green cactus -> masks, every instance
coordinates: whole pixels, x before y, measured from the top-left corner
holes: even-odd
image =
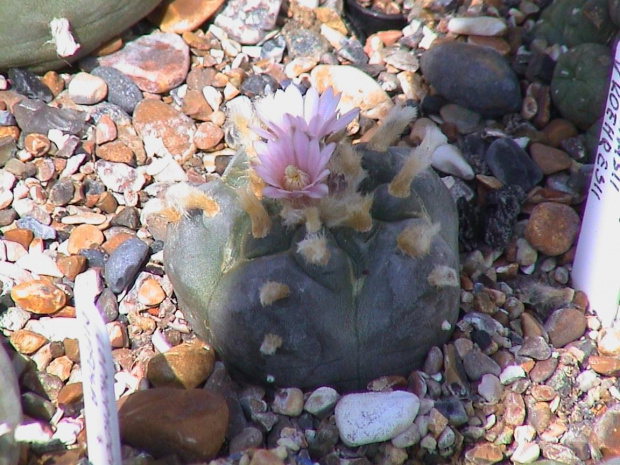
[[[295,220],[301,213],[272,198],[260,201],[247,190],[252,178],[238,174],[244,160],[237,160],[223,177],[196,188],[177,186],[168,194],[168,204],[174,207],[164,251],[165,268],[172,282],[181,307],[195,333],[213,345],[230,370],[254,382],[303,387],[330,385],[345,389],[357,389],[381,375],[407,374],[421,365],[430,347],[443,344],[449,338],[458,314],[459,291],[456,207],[447,189],[428,164],[407,176],[413,155],[408,148],[383,146],[383,133],[370,143],[352,148],[342,142],[336,150],[330,178],[330,195],[306,210],[304,219]],[[352,172],[364,173],[354,190],[346,188]],[[395,179],[405,179],[406,193],[395,193]],[[355,212],[345,213],[351,205]]]

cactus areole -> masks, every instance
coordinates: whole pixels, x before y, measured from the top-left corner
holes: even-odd
[[[428,164],[412,170],[411,157],[425,155],[408,148],[384,146],[384,140],[351,146],[342,141],[326,143],[332,137],[312,115],[328,120],[341,131],[356,115],[349,113],[334,115],[338,96],[306,95],[301,103],[312,106],[305,113],[275,124],[290,124],[289,130],[278,133],[267,124],[255,131],[263,138],[255,144],[256,156],[253,160],[246,143],[241,162],[234,160],[225,175],[199,187],[175,186],[166,197],[172,214],[164,250],[165,267],[181,307],[194,332],[213,345],[231,372],[252,382],[306,388],[328,385],[347,390],[363,388],[369,381],[385,375],[406,375],[420,367],[429,349],[447,342],[457,318],[459,295],[456,207],[447,189]],[[309,152],[319,168],[298,158]],[[435,147],[425,139],[419,146],[427,152]],[[396,184],[405,179],[405,192]],[[404,128],[397,115],[393,120]]]

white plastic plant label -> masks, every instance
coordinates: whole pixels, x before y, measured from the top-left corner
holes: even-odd
[[[120,437],[114,390],[114,368],[109,339],[103,320],[94,300],[101,290],[101,285],[97,271],[89,270],[76,277],[74,291],[76,314],[82,329],[78,337],[83,384],[85,419],[89,463],[93,465],[121,465]]]
[[[602,127],[589,191],[573,266],[572,278],[574,288],[583,291],[587,294],[591,308],[601,320],[603,325],[608,327],[613,325],[617,318],[620,295],[620,108],[620,48],[616,46],[613,66]]]

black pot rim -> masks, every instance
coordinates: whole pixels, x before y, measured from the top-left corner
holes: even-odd
[[[402,30],[408,23],[407,18],[401,14],[388,14],[382,13],[360,6],[357,0],[346,0],[346,16],[361,41],[364,42],[367,37],[379,31],[386,30]]]

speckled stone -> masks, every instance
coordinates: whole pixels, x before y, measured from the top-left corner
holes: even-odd
[[[532,211],[528,222],[524,232],[524,236],[533,247],[540,252],[550,256],[555,256],[560,255],[568,251],[573,244],[579,231],[580,225],[580,219],[574,209],[569,206],[552,202],[544,202],[536,206]]]
[[[127,76],[143,91],[154,93],[164,93],[180,85],[184,80],[188,72],[190,63],[189,48],[179,35],[156,31],[148,35],[143,35],[132,41],[125,44],[123,48],[112,54],[96,58],[92,62],[88,62],[92,67],[103,66],[113,67]]]
[[[119,293],[132,283],[140,268],[149,253],[149,248],[147,244],[141,240],[136,238],[131,238],[120,244],[110,256],[105,264],[104,276],[108,285],[113,292]]]
[[[192,155],[196,150],[193,140],[196,129],[193,121],[187,116],[162,101],[147,99],[140,102],[134,110],[133,126],[137,132],[146,144],[156,145],[160,156],[170,155],[176,158],[185,159]]]

